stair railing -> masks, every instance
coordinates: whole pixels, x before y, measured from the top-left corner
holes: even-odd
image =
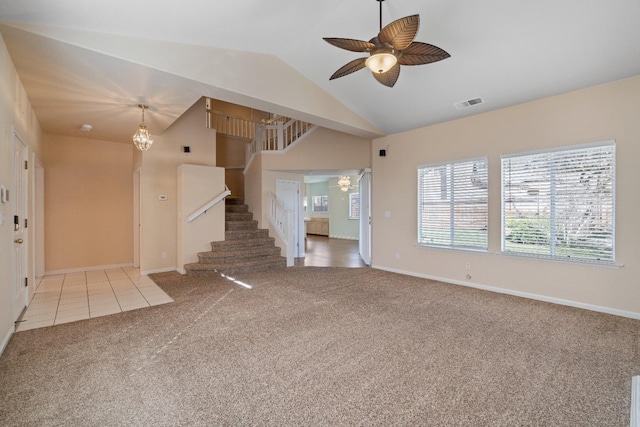
[[[232,193],[225,184],[225,190],[221,193],[213,198],[186,218],[186,222],[192,222],[212,207],[224,199]]]
[[[256,131],[257,122],[241,117],[232,115],[214,110],[207,110],[207,127],[215,129],[217,133],[247,139],[255,139]]]
[[[247,169],[256,153],[263,152],[282,152],[293,146],[318,127],[308,122],[292,119],[287,119],[287,121],[277,121],[270,124],[256,124],[255,138],[247,146],[246,159]]]
[[[269,191],[269,208],[268,219],[279,239],[281,240],[285,250],[287,262],[287,266],[293,266],[294,262],[294,244],[293,240],[294,236],[293,229],[294,225],[294,215],[293,211],[287,211],[277,199],[276,195]]]

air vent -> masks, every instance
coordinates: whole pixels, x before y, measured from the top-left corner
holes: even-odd
[[[477,98],[470,99],[468,100],[455,103],[454,105],[458,110],[462,109],[476,105],[483,104],[484,100],[480,97],[475,97]]]

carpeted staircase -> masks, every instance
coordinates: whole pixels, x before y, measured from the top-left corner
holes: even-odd
[[[225,203],[225,241],[211,242],[212,251],[198,253],[199,262],[185,265],[186,274],[212,274],[218,272],[226,274],[234,274],[248,272],[254,272],[285,268],[287,258],[280,256],[280,248],[275,246],[275,239],[268,236],[268,230],[257,228],[258,222],[253,219],[253,214],[248,211],[248,207],[241,198],[226,198]]]

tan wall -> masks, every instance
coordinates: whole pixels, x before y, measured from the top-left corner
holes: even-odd
[[[231,191],[233,197],[244,197],[244,183],[243,170],[246,163],[246,152],[248,141],[243,139],[236,138],[225,135],[217,134],[216,149],[216,162],[219,167],[225,167],[225,178],[226,184]]]
[[[29,156],[31,159],[33,154],[40,155],[42,143],[42,133],[32,108],[17,74],[3,40],[0,35],[0,184],[7,189],[11,188],[12,178],[12,126],[29,147]],[[0,204],[0,213],[3,219],[0,225],[0,354],[7,343],[14,329],[14,321],[17,315],[13,310],[14,282],[15,269],[12,260],[12,254],[14,247],[11,203]],[[33,257],[28,256],[28,275],[30,283],[35,283],[34,276],[35,263]],[[28,213],[30,220],[34,220],[33,187],[31,184]],[[29,233],[28,242],[31,254],[35,244],[34,233]],[[30,184],[34,182],[33,167],[29,172]]]
[[[362,169],[370,167],[371,157],[371,140],[350,135],[324,128],[318,128],[284,154],[268,153],[263,154],[263,169],[268,170],[319,170]]]
[[[283,173],[294,173],[291,176],[302,181],[304,174],[310,170],[330,170],[361,169],[368,168],[370,164],[371,141],[366,139],[323,128],[319,128],[284,153],[262,153],[255,156],[245,176],[245,199],[254,213],[254,218],[259,221],[259,227],[266,228],[266,217],[268,206],[267,192],[271,189],[275,189],[275,179],[289,179]],[[281,171],[275,175],[261,175],[258,171]],[[261,189],[256,188],[260,185]]]
[[[132,221],[133,203],[133,145],[71,137],[45,135],[43,159],[46,166],[45,189],[45,271],[51,272],[111,265],[122,265],[131,264],[133,259]]]
[[[640,203],[637,174],[637,163],[640,158],[640,76],[512,107],[374,140],[372,152],[387,148],[387,157],[373,156],[372,173],[373,202],[372,259],[374,267],[437,278],[458,283],[493,287],[507,292],[528,294],[621,312],[626,315],[640,316],[640,243],[640,224],[637,220]],[[614,268],[504,256],[500,255],[500,187],[500,154],[557,147],[612,139],[616,140],[616,262],[621,268]],[[418,165],[484,156],[489,156],[489,254],[417,247],[417,169]],[[465,265],[468,261],[472,264],[472,279],[467,282]],[[389,218],[385,217],[386,210],[392,214]]]
[[[225,223],[222,219],[225,215],[224,201],[218,203],[190,222],[185,221],[188,217],[208,203],[211,199],[224,191],[224,169],[218,167],[182,164],[178,166],[178,214],[177,233],[178,249],[177,258],[178,262],[176,270],[185,275],[184,264],[198,262],[198,252],[211,251],[211,242],[225,240]]]
[[[161,135],[154,135],[154,143],[150,150],[142,154],[141,213],[141,270],[146,273],[158,271],[169,271],[178,269],[177,252],[177,165],[186,164],[216,166],[216,131],[206,128],[205,101],[203,97]],[[185,145],[191,146],[191,154],[184,154],[180,148]],[[159,200],[160,195],[168,196],[166,201]],[[162,258],[162,253],[166,253],[166,258]]]

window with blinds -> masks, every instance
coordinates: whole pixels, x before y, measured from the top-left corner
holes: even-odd
[[[459,249],[486,250],[488,238],[488,188],[487,157],[461,161],[442,164],[422,166],[418,168],[418,245]]]
[[[614,227],[615,141],[603,143],[593,144],[546,152],[506,155],[501,157],[502,173],[502,249],[505,253],[589,262],[614,263]]]

